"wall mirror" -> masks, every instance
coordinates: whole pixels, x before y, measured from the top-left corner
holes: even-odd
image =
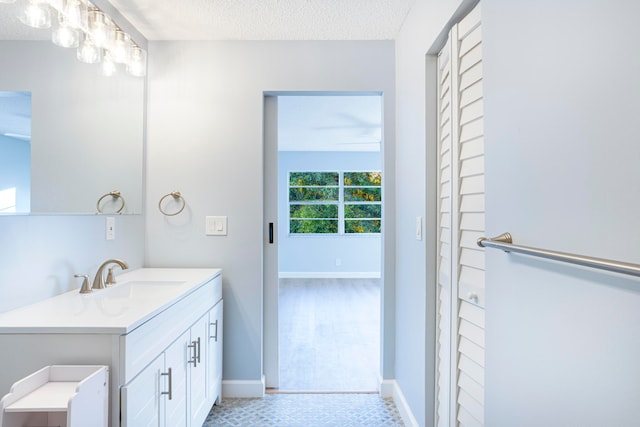
[[[117,190],[126,203],[120,214],[140,214],[142,210],[142,180],[144,125],[144,103],[146,79],[121,73],[108,77],[102,75],[98,65],[82,63],[76,59],[76,50],[56,46],[50,40],[51,31],[33,29],[25,26],[17,20],[13,6],[0,3],[0,59],[0,92],[5,100],[29,97],[31,110],[30,131],[8,129],[19,124],[15,117],[5,126],[0,125],[0,156],[5,163],[16,165],[16,181],[28,179],[30,186],[30,203],[17,203],[13,211],[23,214],[97,214],[97,201],[104,195]],[[103,214],[115,214],[121,206],[121,200],[108,196],[103,199],[101,206]],[[14,162],[4,155],[8,153],[7,140],[17,145],[22,140],[21,157],[16,157]],[[6,189],[5,197],[11,197],[13,185],[7,183],[10,179],[0,175],[0,193]],[[25,167],[24,154],[28,134],[29,161]]]

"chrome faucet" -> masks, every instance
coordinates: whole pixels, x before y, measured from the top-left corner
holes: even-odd
[[[104,271],[105,267],[111,264],[116,264],[120,266],[123,270],[129,268],[126,262],[120,259],[109,259],[102,264],[98,269],[95,277],[93,283],[92,289],[105,289]],[[109,273],[108,277],[107,284],[111,284],[115,283],[112,272],[113,267],[109,269]]]

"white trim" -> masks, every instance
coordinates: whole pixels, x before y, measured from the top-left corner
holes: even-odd
[[[386,398],[393,397],[394,393],[395,384],[396,384],[395,380],[382,380],[379,376],[378,379],[378,390],[381,397]]]
[[[366,278],[377,279],[381,278],[381,272],[279,272],[279,278],[309,279],[314,278]]]
[[[259,380],[223,380],[222,385],[222,396],[225,398],[260,398],[264,397],[265,391],[265,378],[264,376]]]
[[[382,380],[380,383],[380,393],[381,397],[392,397],[406,427],[419,427],[417,420],[413,414],[396,380]]]

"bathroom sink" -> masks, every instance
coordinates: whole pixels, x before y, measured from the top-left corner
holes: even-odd
[[[111,299],[118,298],[128,298],[140,296],[150,299],[161,296],[167,292],[170,292],[174,289],[186,283],[185,281],[169,281],[147,280],[139,280],[120,283],[106,287],[106,289],[88,294],[84,295],[93,295],[94,297]]]
[[[181,285],[185,283],[185,281],[169,281],[147,280],[139,280],[137,281],[130,281],[122,283],[122,285],[137,286],[176,286]]]

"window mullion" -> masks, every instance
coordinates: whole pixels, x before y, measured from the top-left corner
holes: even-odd
[[[340,235],[345,235],[345,227],[344,222],[345,218],[344,209],[344,172],[340,170],[339,175],[339,187],[338,214],[338,218],[339,224],[338,231]]]

